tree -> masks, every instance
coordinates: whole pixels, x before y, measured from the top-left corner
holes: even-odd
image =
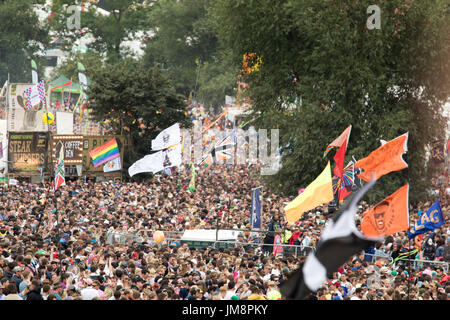
[[[380,139],[389,140],[409,131],[407,162],[410,169],[384,176],[368,196],[371,201],[380,200],[410,180],[412,201],[424,199],[428,183],[425,172],[425,146],[443,133],[446,127],[441,107],[450,96],[449,27],[449,18],[445,0],[427,1],[400,0],[378,1],[381,12],[381,29],[368,30],[366,23],[368,18],[367,9],[373,3],[368,1],[283,0],[235,1],[217,0],[210,10],[219,39],[232,49],[234,63],[242,63],[243,54],[254,53],[263,60],[259,71],[241,75],[248,86],[246,93],[251,100],[253,115],[262,114],[253,124],[261,128],[280,128],[280,146],[289,146],[283,153],[283,168],[277,175],[264,177],[271,187],[284,194],[295,194],[297,189],[310,183],[325,167],[327,159],[321,158],[326,146],[340,134],[349,124],[353,124],[346,160],[353,156],[360,160],[380,145]],[[332,160],[333,153],[327,158]]]
[[[160,0],[153,7],[149,14],[148,21],[153,32],[146,43],[144,60],[148,66],[158,63],[162,65],[166,71],[177,92],[187,96],[192,92],[195,99],[208,105],[217,107],[224,104],[225,94],[232,95],[238,69],[232,64],[229,58],[229,50],[221,46],[212,28],[207,12],[212,0],[186,0],[182,1],[170,0]]]
[[[63,75],[69,79],[71,79],[75,82],[78,82],[78,71],[77,62],[81,62],[88,72],[88,76],[96,72],[96,70],[104,65],[101,58],[98,54],[91,52],[87,53],[77,53],[69,55],[63,62],[54,69],[50,75],[50,79],[55,79],[61,75]]]
[[[137,39],[146,35],[144,34],[146,19],[146,12],[151,9],[149,5],[138,0],[110,0],[103,3],[90,3],[83,8],[84,10],[80,12],[80,29],[73,28],[67,21],[75,14],[73,10],[68,10],[70,6],[78,5],[78,1],[74,0],[54,0],[52,6],[53,17],[51,20],[52,27],[58,35],[71,45],[81,38],[90,39],[92,41],[87,44],[88,48],[99,54],[104,55],[110,63],[114,63],[124,58],[133,56],[134,54],[128,46],[124,45],[125,41]],[[77,7],[81,10],[81,5]]]
[[[120,63],[112,65],[105,65],[98,69],[91,76],[92,83],[89,87],[88,92],[90,103],[89,110],[94,120],[102,122],[107,121],[112,125],[115,134],[124,134],[129,137],[132,146],[125,154],[125,168],[142,157],[150,153],[151,149],[151,140],[162,130],[177,122],[186,127],[190,127],[190,121],[185,114],[185,103],[182,96],[175,93],[174,89],[159,68],[146,68],[142,63],[127,59]]]
[[[48,43],[49,39],[48,34],[48,25],[40,25],[37,13],[33,10],[36,4],[40,4],[44,1],[12,0],[0,0],[0,80],[1,86],[8,78],[9,73],[11,82],[31,82],[31,59],[35,60],[41,75],[44,66],[43,59],[36,54],[43,50]]]

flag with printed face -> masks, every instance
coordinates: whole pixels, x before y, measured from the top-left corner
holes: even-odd
[[[410,185],[406,184],[395,192],[374,206],[374,207],[363,213],[363,218],[361,222],[361,229],[364,235],[371,237],[379,237],[394,234],[409,229],[409,199],[408,194]]]
[[[178,123],[175,124],[165,129],[158,134],[155,139],[152,140],[151,145],[151,149],[155,151],[165,149],[175,145],[181,143],[181,133],[180,128]]]
[[[360,168],[364,171],[358,175],[362,180],[367,181],[371,180],[373,174],[375,175],[375,179],[379,179],[382,176],[391,172],[398,171],[408,167],[408,164],[403,160],[402,155],[407,152],[408,133],[407,133],[387,142],[372,152],[366,157],[357,161],[355,164],[355,168]]]
[[[348,144],[348,142],[351,131],[352,126],[350,125],[343,131],[339,137],[338,137],[332,142],[328,145],[324,153],[323,157],[325,157],[327,153],[333,149],[334,148],[340,148],[344,143]]]

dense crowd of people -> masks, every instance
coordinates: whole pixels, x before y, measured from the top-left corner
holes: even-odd
[[[250,224],[251,190],[260,183],[247,167],[215,166],[200,169],[196,179],[196,191],[189,190],[190,170],[182,166],[170,175],[162,174],[145,183],[89,182],[69,182],[53,193],[49,185],[22,183],[16,186],[3,186],[0,190],[0,280],[0,299],[5,300],[178,300],[249,300],[282,299],[278,286],[302,262],[309,251],[313,250],[330,215],[326,205],[304,214],[297,223],[288,226],[284,219],[283,207],[291,200],[264,191],[263,220],[262,230],[272,230],[269,235],[262,233],[255,237]],[[447,223],[433,232],[424,234],[409,242],[406,231],[387,238],[374,248],[355,256],[339,269],[310,299],[352,299],[400,300],[404,299],[435,300],[447,299],[450,289],[450,278],[448,271],[450,232],[448,214],[448,193],[439,195]],[[186,229],[238,229],[240,233],[235,245],[227,247],[196,247],[177,239]],[[270,245],[275,234],[279,234],[286,245],[282,253],[274,256]],[[128,237],[126,242],[114,241],[114,234],[135,235],[137,230],[147,230],[148,237]],[[412,206],[410,214],[416,220],[420,211],[426,210],[432,203],[428,202]],[[151,235],[155,230],[164,230],[166,239],[161,242],[154,241]],[[360,211],[364,211],[369,205],[361,202]],[[405,252],[415,254],[399,260]]]

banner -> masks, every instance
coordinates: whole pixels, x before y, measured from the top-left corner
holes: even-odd
[[[409,238],[413,238],[418,235],[426,232],[435,230],[445,224],[445,220],[439,200],[435,200],[437,201],[427,210],[427,212],[422,214],[419,219],[414,226],[413,232],[408,234]]]
[[[9,132],[9,146],[8,150],[9,172],[25,171],[29,172],[33,171],[36,172],[40,168],[46,168],[47,162],[47,154],[48,134],[46,133],[30,132]]]
[[[10,84],[8,95],[8,104],[9,106],[7,118],[8,122],[8,131],[13,132],[48,132],[48,126],[42,120],[45,110],[42,103],[37,106],[37,108],[33,108],[29,110],[26,109],[27,101],[25,91],[33,86],[33,84]]]

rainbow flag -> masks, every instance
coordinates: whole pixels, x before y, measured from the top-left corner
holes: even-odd
[[[113,139],[100,146],[89,152],[90,155],[92,159],[95,168],[106,162],[116,158],[120,157],[119,147],[115,138],[113,138]]]

